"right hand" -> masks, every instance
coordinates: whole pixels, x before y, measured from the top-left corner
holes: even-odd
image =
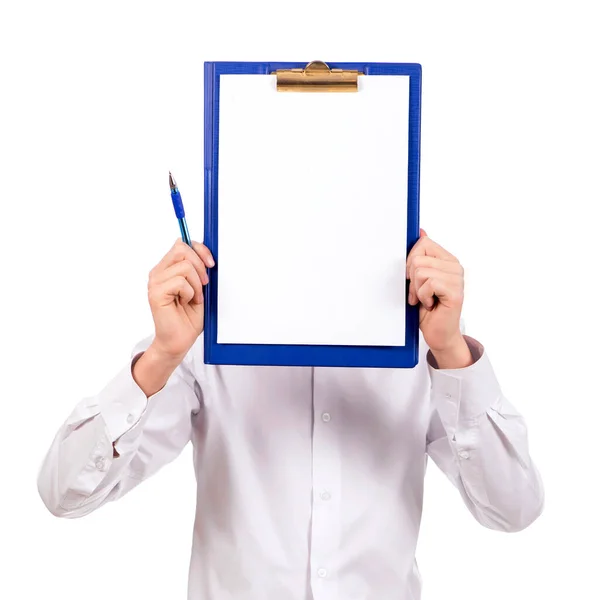
[[[203,330],[204,322],[204,298],[202,286],[206,285],[209,281],[206,269],[215,265],[211,252],[202,244],[192,241],[192,249],[179,238],[166,255],[150,272],[148,284],[148,297],[155,327],[155,337],[151,345],[153,349],[159,356],[179,363],[187,353]]]

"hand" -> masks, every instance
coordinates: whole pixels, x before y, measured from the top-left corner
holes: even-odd
[[[421,229],[421,236],[408,255],[407,264],[407,277],[410,281],[408,302],[413,306],[420,302],[420,328],[427,343],[441,368],[459,368],[470,365],[472,360],[470,351],[460,331],[460,319],[464,293],[464,269],[456,258],[428,237],[425,231]]]
[[[214,266],[214,260],[209,250],[202,244],[192,242],[192,249],[179,238],[172,248],[150,272],[148,284],[148,297],[155,327],[155,337],[151,346],[151,355],[172,363],[180,363],[203,330],[204,318],[204,299],[202,287],[209,283],[206,268]]]

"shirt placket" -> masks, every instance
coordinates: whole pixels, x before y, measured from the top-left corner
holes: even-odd
[[[338,439],[340,414],[336,397],[331,393],[326,374],[321,369],[313,369],[312,481],[311,559],[311,588],[315,600],[338,600],[338,583],[335,568],[337,564],[336,557],[339,549],[341,514],[341,470]]]

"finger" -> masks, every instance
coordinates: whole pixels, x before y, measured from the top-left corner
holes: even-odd
[[[409,267],[411,260],[417,256],[428,256],[441,259],[442,260],[458,262],[456,257],[432,240],[427,236],[422,236],[416,243],[408,255],[406,263],[407,270]]]
[[[461,305],[463,300],[463,287],[458,284],[455,280],[447,277],[441,278],[437,277],[427,279],[418,290],[417,294],[420,302],[429,310],[433,308],[435,303],[435,295],[439,302],[447,306],[451,307],[457,304]]]
[[[177,299],[182,305],[186,305],[194,299],[195,295],[195,290],[183,276],[177,276],[156,285],[152,288],[149,294],[149,301],[152,307],[156,306],[160,307],[169,305]],[[199,298],[195,303],[200,303]]]
[[[160,283],[176,275],[186,276],[192,284],[191,278],[198,278],[200,291],[202,285],[207,285],[209,281],[205,266],[198,257],[197,261],[190,261],[185,259],[175,263],[168,267],[163,269],[156,269],[152,271],[149,276],[149,286],[151,282]]]
[[[408,255],[406,263],[407,276],[409,279],[409,268],[411,260],[416,256],[429,256],[448,261],[453,261],[458,262],[455,256],[454,256],[428,237],[429,236],[422,236],[416,243]]]
[[[208,284],[208,279],[205,266],[202,260],[190,246],[178,239],[171,249],[150,273],[150,277],[159,278],[162,280],[161,273],[172,265],[184,261],[186,261],[193,265],[199,275],[203,285]]]
[[[169,267],[157,275],[157,278],[166,279],[175,274],[179,274],[183,275],[192,273],[197,275],[201,285],[208,285],[209,279],[207,272],[206,267],[199,257],[197,261],[183,260]],[[176,266],[178,270],[171,270]]]
[[[418,289],[417,294],[418,299],[423,306],[428,310],[430,310],[434,307],[435,301],[435,295],[434,286],[435,280],[428,279],[430,280],[425,281],[422,286]]]
[[[445,260],[424,255],[417,255],[412,257],[408,270],[407,276],[410,280],[409,293],[408,297],[410,304],[415,305],[418,300],[416,291],[419,287],[413,275],[417,269],[427,267],[439,270],[444,273],[460,275],[462,278],[464,274],[464,269],[460,263],[456,261]]]
[[[212,255],[210,251],[204,244],[196,242],[192,242],[192,246],[194,250],[206,265],[211,268],[215,266],[215,262]]]
[[[172,247],[155,267],[153,271],[157,273],[182,260],[187,260],[195,266],[198,273],[201,270],[205,272],[201,258],[196,253],[193,248],[186,244],[179,237]],[[199,267],[201,263],[203,267]]]
[[[421,268],[428,267],[440,270],[447,273],[464,275],[464,270],[462,266],[459,262],[450,261],[423,255],[416,255],[410,260],[409,272],[413,273],[416,269]]]
[[[447,282],[452,286],[458,285],[463,285],[463,281],[462,276],[458,273],[448,273],[436,268],[426,267],[421,267],[411,270],[411,275],[409,301],[413,306],[420,299],[418,293],[420,289],[428,279],[439,279]]]
[[[198,295],[202,292],[202,285],[206,285],[205,284],[193,265],[184,259],[182,262],[172,265],[154,277],[153,283],[157,285],[177,276],[181,276],[185,277]],[[204,268],[204,274],[207,284],[207,276],[205,273],[205,267],[201,266]]]
[[[424,237],[427,236],[427,232],[424,229],[420,228],[420,237]]]

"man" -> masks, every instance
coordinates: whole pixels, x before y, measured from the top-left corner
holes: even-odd
[[[463,270],[456,258],[423,233],[407,259],[411,304],[420,303],[420,325],[423,338],[419,364],[413,370],[220,366],[204,365],[200,335],[203,329],[203,286],[208,284],[206,267],[215,265],[208,249],[194,242],[193,250],[179,240],[150,274],[148,292],[156,334],[135,347],[131,362],[96,396],[81,401],[56,436],[39,475],[39,491],[48,509],[57,516],[80,517],[125,494],[177,456],[190,440],[194,446],[198,496],[189,582],[189,600],[272,600],[420,599],[420,580],[414,555],[421,515],[426,456],[430,456],[454,484],[474,517],[486,527],[506,531],[522,530],[541,514],[544,494],[539,475],[529,455],[525,422],[502,394],[482,345],[461,333],[460,319],[463,297]]]

